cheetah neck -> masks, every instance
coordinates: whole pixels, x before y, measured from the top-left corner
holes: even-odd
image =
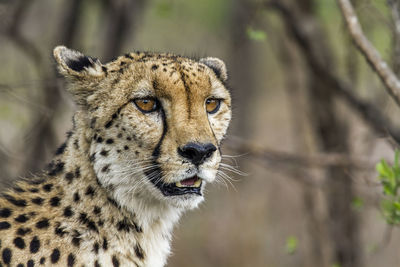
[[[71,202],[77,202],[78,209],[75,213],[87,214],[89,221],[94,222],[95,231],[89,231],[88,237],[97,239],[96,232],[101,236],[107,236],[111,247],[126,248],[122,253],[127,259],[135,258],[134,262],[140,266],[165,266],[167,257],[170,253],[170,244],[173,227],[177,222],[182,214],[182,210],[151,199],[145,195],[134,196],[122,203],[117,203],[114,199],[119,195],[124,195],[129,188],[123,188],[118,190],[110,191],[106,188],[102,187],[96,178],[92,163],[93,157],[90,153],[90,133],[77,129],[68,138],[66,143],[59,149],[58,154],[54,159],[49,174],[56,177],[59,184],[65,194],[65,198]],[[101,217],[101,221],[89,213],[96,207],[101,207]],[[143,259],[143,264],[138,263],[136,258]],[[83,225],[81,232],[88,230]]]

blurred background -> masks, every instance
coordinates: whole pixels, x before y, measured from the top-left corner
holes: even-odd
[[[374,165],[382,158],[391,160],[400,140],[399,108],[387,94],[380,81],[353,45],[336,2],[332,0],[201,0],[0,0],[0,191],[16,178],[30,176],[40,171],[50,159],[72,125],[71,118],[75,107],[64,88],[65,84],[56,73],[51,51],[55,46],[62,44],[98,58],[104,63],[123,53],[133,51],[166,51],[189,56],[214,56],[224,60],[230,71],[230,88],[234,100],[233,120],[223,148],[225,162],[244,172],[245,176],[226,171],[231,179],[208,187],[205,203],[197,211],[187,212],[174,232],[173,251],[167,266],[238,266],[313,266],[317,267],[400,266],[400,230],[386,223],[379,208],[383,195]],[[398,0],[352,0],[365,33],[396,73],[400,73],[400,30]]]

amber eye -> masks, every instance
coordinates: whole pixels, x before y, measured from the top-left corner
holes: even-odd
[[[157,100],[153,98],[143,98],[141,99],[137,99],[133,100],[136,106],[141,112],[146,113],[152,112],[157,110],[159,106]]]
[[[219,110],[221,101],[222,100],[218,99],[208,98],[205,103],[206,107],[206,111],[210,114],[216,113]]]

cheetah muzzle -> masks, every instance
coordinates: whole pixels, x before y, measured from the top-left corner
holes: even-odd
[[[221,158],[220,144],[226,133],[231,117],[231,98],[226,86],[227,74],[225,64],[219,59],[210,57],[196,60],[170,54],[146,53],[129,53],[104,65],[97,59],[59,45],[53,51],[60,72],[68,81],[68,88],[77,106],[73,119],[73,129],[68,133],[66,142],[58,148],[46,174],[40,177],[20,181],[0,199],[0,266],[34,266],[39,265],[80,266],[164,266],[170,251],[170,243],[173,227],[184,211],[197,207],[204,198],[204,187],[215,180],[218,174]]]
[[[162,180],[159,178],[152,178],[150,179],[155,186],[160,189],[164,196],[169,196],[191,194],[202,195],[201,188],[203,178],[199,175],[197,170],[193,176],[193,174],[189,175],[174,183],[170,183],[156,182]],[[196,166],[198,166],[212,156],[212,154],[216,151],[216,147],[211,144],[207,144],[189,143],[182,148],[178,148],[178,153],[182,156],[187,159],[191,162]],[[191,173],[191,171],[189,170],[186,172]],[[158,177],[160,177],[160,173]]]

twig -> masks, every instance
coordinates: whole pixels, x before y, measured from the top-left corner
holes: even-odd
[[[225,146],[239,153],[245,154],[248,156],[253,157],[272,162],[277,163],[293,165],[310,168],[323,168],[335,166],[339,166],[345,168],[349,167],[361,170],[371,170],[375,168],[375,163],[367,160],[338,153],[321,153],[310,155],[304,155],[270,149],[258,145],[242,139],[238,137],[230,136],[225,141]]]
[[[338,0],[338,3],[349,30],[349,32],[354,42],[360,51],[364,56],[370,65],[375,71],[381,80],[384,84],[388,92],[396,102],[399,107],[400,105],[400,82],[399,80],[388,65],[382,58],[379,53],[376,49],[369,41],[365,36],[359,23],[351,3],[347,0]]]

